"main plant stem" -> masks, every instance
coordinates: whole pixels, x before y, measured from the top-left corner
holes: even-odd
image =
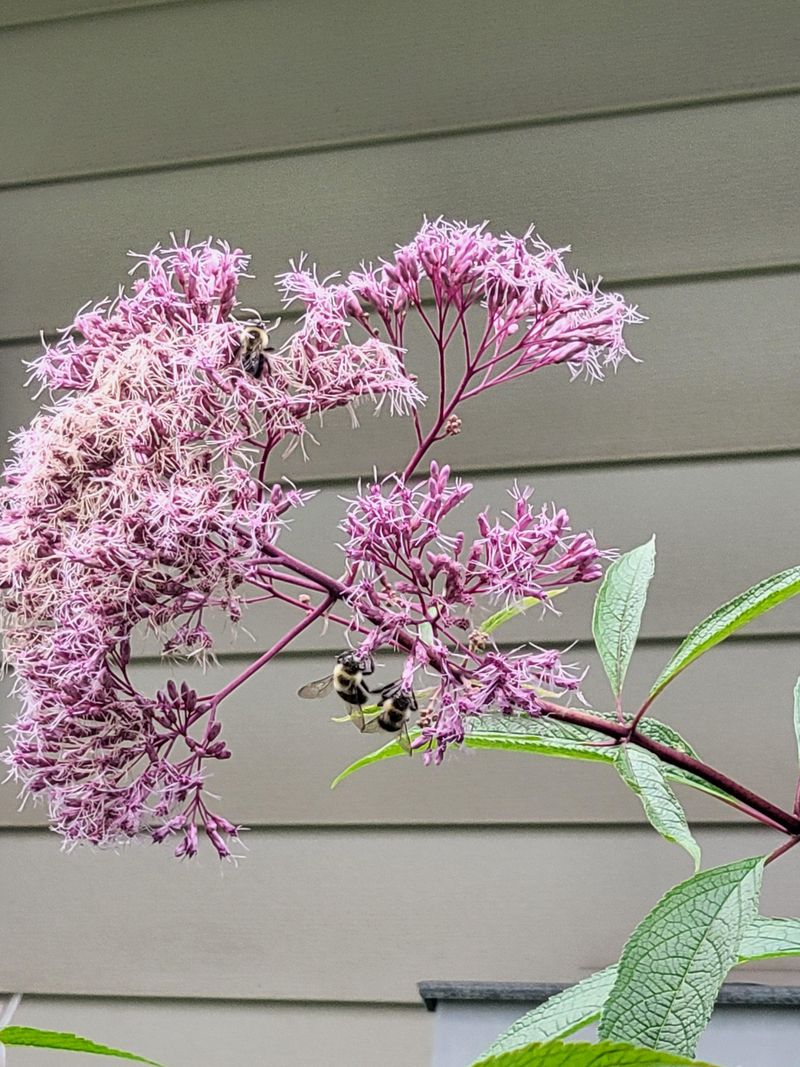
[[[574,709],[543,701],[544,712],[548,717],[596,731],[623,742],[635,744],[657,756],[665,763],[689,772],[720,789],[759,815],[765,816],[771,824],[791,836],[800,836],[800,818],[786,811],[702,761],[640,733],[630,724],[623,724]]]

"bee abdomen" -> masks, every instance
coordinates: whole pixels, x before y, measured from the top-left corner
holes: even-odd
[[[388,732],[397,732],[401,730],[407,718],[406,712],[393,708],[383,711],[379,717],[379,723],[382,729]]]
[[[341,688],[337,688],[338,695],[348,704],[363,706],[369,702],[368,693],[362,686],[357,685],[352,688],[345,689]]]

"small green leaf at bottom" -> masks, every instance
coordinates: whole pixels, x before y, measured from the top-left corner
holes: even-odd
[[[533,1044],[520,1049],[476,1061],[471,1067],[711,1067],[711,1065],[666,1052],[619,1043],[604,1041],[597,1044],[552,1042],[544,1044]]]
[[[36,1047],[79,1052],[123,1059],[149,1065],[153,1067],[161,1067],[156,1062],[132,1053],[98,1044],[88,1039],[69,1033],[52,1031],[20,1026],[10,1026],[0,1030],[0,1045]]]
[[[616,966],[611,966],[588,977],[551,997],[514,1022],[507,1030],[496,1039],[484,1055],[489,1056],[519,1048],[534,1042],[544,1042],[566,1037],[597,1019],[616,978]]]

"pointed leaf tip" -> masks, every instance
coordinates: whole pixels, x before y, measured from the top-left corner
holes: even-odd
[[[696,872],[702,862],[700,849],[690,830],[682,806],[667,782],[666,769],[655,755],[634,745],[625,745],[618,751],[616,766],[624,782],[640,797],[646,816],[653,827],[667,840],[685,849],[693,859]]]
[[[0,1029],[0,1045],[47,1048],[59,1050],[80,1052],[127,1060],[156,1067],[162,1067],[157,1062],[135,1054],[103,1045],[71,1033],[45,1030],[28,1027],[11,1026]]]
[[[616,978],[616,966],[611,966],[590,976],[550,998],[514,1022],[511,1027],[498,1037],[483,1056],[488,1057],[523,1047],[531,1043],[549,1041],[566,1037],[597,1019]]]
[[[650,698],[654,697],[675,677],[697,658],[749,622],[786,600],[800,593],[800,565],[786,570],[763,580],[714,611],[694,628],[686,637],[661,673],[651,689]]]

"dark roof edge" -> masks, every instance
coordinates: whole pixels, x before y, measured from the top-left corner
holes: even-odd
[[[423,981],[418,983],[419,994],[429,1011],[435,1011],[438,1001],[524,1002],[535,1006],[567,988],[568,984],[456,981]],[[800,1006],[800,986],[776,986],[752,983],[725,983],[721,989],[716,1004],[730,1005]]]

